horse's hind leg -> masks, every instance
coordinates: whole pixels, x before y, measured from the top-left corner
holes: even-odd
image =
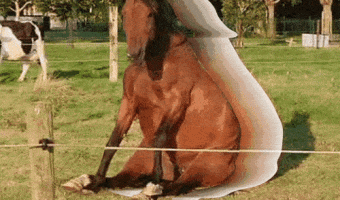
[[[179,178],[175,181],[169,184],[164,186],[163,194],[164,196],[175,195],[183,194],[189,192],[197,187],[210,187],[219,185],[224,183],[230,175],[232,175],[235,169],[235,159],[238,154],[228,153],[200,153],[188,168],[184,170]]]

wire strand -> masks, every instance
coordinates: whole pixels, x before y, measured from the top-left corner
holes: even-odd
[[[237,150],[223,149],[181,149],[169,148],[135,147],[105,147],[98,145],[79,145],[57,144],[49,144],[46,146],[51,147],[55,147],[78,148],[82,147],[87,148],[102,148],[105,150],[132,150],[137,151],[135,150],[144,151],[166,151],[189,152],[204,152],[227,153],[281,153],[302,154],[339,154],[340,156],[340,151],[322,151],[300,150],[281,150],[259,149],[241,149]],[[36,145],[32,144],[20,144],[18,145],[0,145],[0,148],[23,148],[21,147],[38,148],[43,146],[40,144]]]

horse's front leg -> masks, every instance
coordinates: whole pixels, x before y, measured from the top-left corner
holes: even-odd
[[[106,146],[107,147],[118,147],[123,139],[123,136],[126,134],[130,127],[136,114],[136,110],[134,106],[133,102],[130,101],[123,97],[122,103],[119,112],[117,121],[116,126]],[[98,192],[100,188],[98,188],[106,182],[106,177],[105,177],[112,159],[117,150],[105,149],[100,165],[97,172],[95,176],[90,176],[91,183],[83,188],[89,190]]]
[[[163,177],[162,158],[162,151],[155,151],[154,158],[154,180],[155,184],[159,184],[161,182],[161,178]],[[164,125],[161,128],[161,129],[156,135],[154,143],[154,147],[157,148],[162,148],[166,147],[167,137],[167,135],[170,129],[170,126]]]
[[[175,96],[171,99],[172,104],[167,104],[169,112],[162,113],[162,116],[156,115],[159,121],[159,125],[155,134],[153,145],[156,148],[160,148],[171,147],[173,136],[170,134],[175,134],[179,121],[184,117],[185,111],[188,105],[188,101],[185,95],[181,96]],[[162,151],[155,151],[154,156],[154,166],[153,179],[153,183],[160,184],[163,176],[162,155]],[[159,194],[154,194],[157,195]]]

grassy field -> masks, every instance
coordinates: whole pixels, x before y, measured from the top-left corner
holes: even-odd
[[[47,43],[46,49],[50,66],[49,73],[51,80],[46,87],[38,87],[35,82],[41,70],[38,66],[32,67],[24,83],[15,82],[21,72],[18,63],[4,63],[0,69],[0,145],[27,143],[26,126],[26,110],[32,107],[32,103],[40,100],[53,102],[54,108],[54,128],[55,142],[62,144],[79,144],[104,146],[114,127],[122,93],[122,79],[124,71],[128,64],[126,56],[126,43],[120,43],[120,65],[119,80],[116,84],[108,82],[108,43],[92,43],[87,41],[82,43],[76,43],[74,50],[65,44]],[[296,47],[290,48],[283,44],[273,44],[269,41],[252,39],[246,41],[246,48],[237,50],[243,61],[267,92],[274,103],[284,125],[284,141],[283,148],[289,150],[340,151],[340,63],[340,48],[317,49]],[[282,157],[277,175],[269,182],[257,187],[223,198],[224,199],[326,199],[340,199],[340,155],[308,154],[286,154]],[[103,190],[94,196],[82,196],[63,190],[59,185],[70,179],[85,173],[95,173],[103,152],[103,148],[79,148],[64,147],[55,149],[56,191],[57,199],[127,199]],[[0,199],[30,199],[30,172],[27,148],[0,148]],[[108,176],[116,174],[133,152],[120,150],[112,163]],[[141,136],[138,123],[134,123],[124,142],[124,146],[137,146]]]

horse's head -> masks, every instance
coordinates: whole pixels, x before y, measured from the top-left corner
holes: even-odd
[[[162,40],[160,43],[163,43],[164,39],[159,39],[159,36],[169,35],[170,33],[174,31],[174,22],[175,16],[172,9],[166,0],[127,0],[123,9],[124,28],[127,38],[128,50],[131,56],[136,60],[144,60],[146,55],[145,55],[148,48],[156,40],[157,41]]]

